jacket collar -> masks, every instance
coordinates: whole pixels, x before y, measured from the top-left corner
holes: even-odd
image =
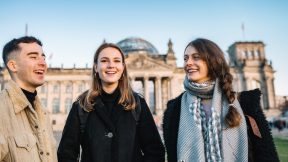
[[[34,111],[32,106],[21,89],[13,80],[9,80],[6,86],[6,90],[13,104],[13,106],[15,113],[18,113],[28,107],[33,111]]]

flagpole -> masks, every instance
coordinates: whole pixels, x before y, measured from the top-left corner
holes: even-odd
[[[241,26],[242,32],[243,40],[245,40],[245,28],[244,23],[243,21]]]

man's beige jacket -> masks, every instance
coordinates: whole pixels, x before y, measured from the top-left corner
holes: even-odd
[[[9,81],[4,90],[0,94],[0,162],[57,162],[56,147],[56,142],[53,136],[52,128],[50,122],[48,115],[43,109],[40,102],[39,98],[36,96],[34,103],[34,109],[20,88],[14,81]]]

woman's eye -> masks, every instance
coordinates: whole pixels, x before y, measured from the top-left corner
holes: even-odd
[[[200,59],[200,56],[198,55],[194,56],[193,55],[193,59],[198,60]]]

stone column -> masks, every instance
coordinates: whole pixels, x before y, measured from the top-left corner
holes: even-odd
[[[148,101],[150,101],[149,94],[149,78],[150,77],[146,76],[142,79],[144,79],[144,96],[146,101],[148,105],[149,106],[150,106],[150,102]]]
[[[78,95],[77,96],[78,92],[78,89],[80,84],[83,84],[81,82],[73,81],[72,82],[72,101],[75,101]]]
[[[173,86],[172,79],[173,81],[172,77],[169,77],[169,87],[168,87],[170,94],[169,92],[170,97],[169,95],[169,100],[174,98],[175,97],[174,94],[176,93],[173,93]],[[178,89],[179,89],[179,88],[178,87]]]
[[[162,115],[163,112],[162,107],[162,94],[161,81],[161,77],[156,77],[155,91],[156,93],[156,104],[155,109],[156,115]]]
[[[274,80],[271,78],[267,78],[266,85],[267,83],[267,90],[268,106],[270,108],[275,108],[275,96],[274,91],[275,93],[274,86]]]
[[[60,113],[63,113],[64,115],[65,111],[65,103],[64,99],[65,101],[66,91],[66,82],[62,81],[60,81],[59,86],[60,84],[60,89],[58,93],[60,97],[59,98],[59,105]]]
[[[168,100],[171,100],[172,98],[172,85],[171,87],[172,84],[171,83],[172,77],[168,77],[167,80],[168,81],[167,86],[167,91],[168,95],[167,93]]]

